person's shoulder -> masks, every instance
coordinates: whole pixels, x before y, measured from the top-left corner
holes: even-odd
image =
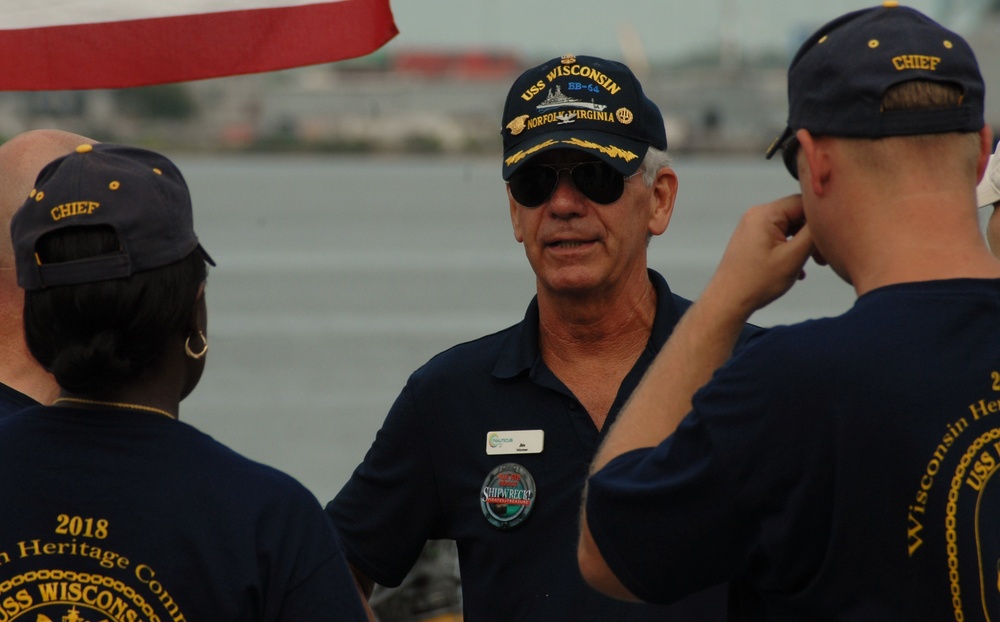
[[[37,401],[15,389],[5,384],[0,383],[0,417],[17,412],[25,408],[40,405]]]
[[[744,328],[744,338],[734,355],[753,366],[777,366],[787,370],[805,370],[821,361],[837,366],[839,357],[848,357],[852,350],[844,347],[844,343],[852,343],[857,341],[856,325],[849,313],[835,316],[810,319],[794,323],[762,328],[746,337],[748,333]]]
[[[512,339],[516,339],[520,332],[522,324],[518,323],[502,330],[451,346],[435,355],[413,373],[412,378],[430,378],[442,376],[463,375],[480,370],[492,370],[504,350]]]
[[[206,479],[217,478],[215,482],[227,482],[232,486],[251,491],[258,497],[273,495],[283,498],[313,499],[312,494],[293,476],[279,469],[248,457],[220,442],[204,432],[182,422],[178,422],[177,431],[187,438],[188,453],[206,467]]]
[[[671,292],[668,304],[672,307],[678,320],[693,305],[694,301],[679,295]],[[742,329],[738,340],[737,345],[741,346],[753,338],[765,333],[769,329],[749,323],[745,323]]]

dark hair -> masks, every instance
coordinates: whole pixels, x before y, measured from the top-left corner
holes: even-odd
[[[182,260],[164,267],[134,274],[130,277],[82,284],[57,286],[25,293],[24,322],[27,345],[33,356],[53,374],[61,387],[74,393],[95,394],[138,377],[159,360],[168,341],[189,332],[199,285],[207,278],[207,267],[201,253],[197,249]],[[119,251],[119,240],[113,229],[107,226],[66,228],[40,238],[36,250],[42,263],[64,262]]]

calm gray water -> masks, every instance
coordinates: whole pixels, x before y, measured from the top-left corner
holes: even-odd
[[[520,246],[514,241],[497,159],[346,158],[342,157],[181,157],[175,158],[192,187],[198,236],[219,265],[210,272],[208,290],[210,351],[206,373],[199,387],[182,405],[181,418],[242,453],[294,475],[324,502],[337,493],[365,452],[391,404],[412,370],[448,346],[507,327],[520,319],[533,292],[534,279]],[[780,163],[753,159],[680,159],[674,164],[680,178],[679,197],[669,229],[650,246],[650,265],[664,273],[676,293],[695,298],[712,272],[742,209],[797,190]],[[844,311],[853,303],[853,291],[825,268],[808,265],[808,277],[783,298],[753,317],[753,322],[766,326]]]

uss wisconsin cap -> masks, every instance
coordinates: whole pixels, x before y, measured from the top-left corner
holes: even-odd
[[[985,87],[974,52],[963,38],[916,10],[888,1],[879,6],[849,13],[829,22],[806,40],[793,59],[788,71],[788,94],[789,110],[787,127],[768,149],[768,159],[800,128],[816,135],[867,138],[953,132],[974,132],[983,127]],[[883,95],[892,87],[912,79],[954,84],[964,94],[958,106],[933,109],[881,110]]]
[[[633,72],[624,64],[595,57],[566,55],[527,70],[513,84],[506,99],[501,128],[504,152],[502,175],[506,181],[528,159],[546,150],[557,148],[580,150],[595,155],[623,174],[630,175],[638,169],[650,145],[664,151],[668,146],[662,115],[657,106],[647,98]]]
[[[36,290],[51,286],[86,283],[130,276],[135,273],[162,267],[182,259],[197,249],[212,266],[216,264],[201,246],[194,231],[191,200],[185,180],[175,165],[165,157],[152,151],[114,144],[81,144],[74,152],[53,161],[43,168],[29,197],[13,216],[11,229],[18,285],[27,290]],[[35,253],[38,240],[52,232],[73,227],[107,225],[116,232],[121,247],[117,252],[65,262],[43,264]]]

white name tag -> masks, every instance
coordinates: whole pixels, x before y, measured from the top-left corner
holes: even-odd
[[[491,455],[528,454],[542,453],[544,444],[544,430],[515,430],[513,431],[492,431],[487,433],[486,446],[486,454]]]

